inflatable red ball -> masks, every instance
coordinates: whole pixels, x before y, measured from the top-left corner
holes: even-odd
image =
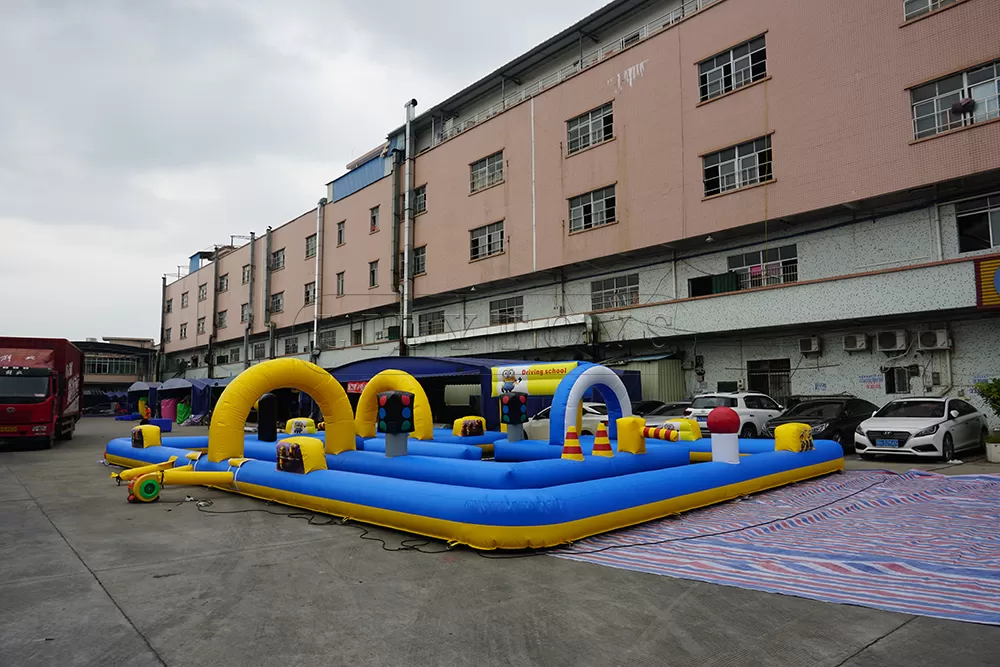
[[[713,409],[709,414],[707,418],[707,422],[708,430],[713,433],[737,434],[740,430],[740,418],[737,412],[729,407],[720,406]]]

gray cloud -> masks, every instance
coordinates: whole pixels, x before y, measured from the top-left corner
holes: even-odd
[[[0,334],[57,336],[158,335],[159,280],[193,252],[241,233],[281,223],[312,207],[324,191],[323,184],[343,172],[345,163],[378,144],[402,120],[402,102],[415,95],[425,109],[599,6],[601,2],[510,0],[501,9],[456,2],[371,2],[184,0],[152,2],[7,0],[0,25],[0,241],[6,260],[0,263]]]

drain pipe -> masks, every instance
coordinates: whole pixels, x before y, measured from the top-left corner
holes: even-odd
[[[319,339],[319,328],[323,290],[323,250],[325,205],[328,203],[326,197],[319,199],[317,206],[316,231],[316,251],[314,297],[313,334],[311,357],[315,361],[320,354]]]
[[[167,287],[167,277],[164,273],[162,277],[161,292],[161,314],[159,352],[157,357],[155,370],[151,369],[155,374],[152,379],[159,382],[162,377],[165,359],[164,360],[165,348],[164,338],[165,332],[165,310]]]
[[[207,367],[208,379],[212,379],[215,365],[215,345],[217,338],[218,288],[219,284],[219,263],[220,258],[219,251],[220,246],[214,246],[213,269],[213,282],[211,288],[212,301],[211,312],[211,331],[208,342],[207,363]]]
[[[412,335],[412,273],[411,260],[413,244],[412,231],[411,201],[413,186],[413,141],[411,127],[417,100],[413,98],[405,104],[406,113],[405,134],[404,209],[403,242],[403,290],[402,327],[399,356],[407,356],[408,341]]]
[[[274,330],[271,321],[271,307],[270,302],[271,278],[272,227],[268,225],[265,240],[265,251],[264,262],[265,270],[263,294],[263,303],[264,319],[265,325],[268,330],[268,358],[273,358],[274,354]]]
[[[248,283],[248,318],[244,328],[244,340],[243,349],[244,367],[249,368],[251,364],[250,353],[250,339],[252,332],[254,317],[254,295],[255,273],[256,262],[255,257],[256,247],[255,249],[256,241],[255,233],[251,231],[250,236],[249,250],[250,258],[249,264],[250,268],[250,273]]]

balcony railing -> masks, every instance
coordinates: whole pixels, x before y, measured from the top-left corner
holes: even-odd
[[[468,130],[498,115],[507,109],[520,103],[613,56],[626,48],[643,41],[667,29],[684,19],[721,0],[687,0],[682,5],[642,26],[637,30],[622,38],[584,55],[582,59],[516,91],[490,107],[471,117],[460,121],[456,120],[451,127],[443,128],[435,133],[432,145],[436,145]]]

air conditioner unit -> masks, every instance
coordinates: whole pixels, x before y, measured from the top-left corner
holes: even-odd
[[[818,337],[814,336],[813,337],[803,338],[799,339],[800,352],[803,354],[817,354],[821,352],[821,341]]]
[[[888,330],[877,332],[876,336],[877,350],[883,352],[904,352],[907,348],[907,332],[904,330]]]
[[[843,349],[848,352],[861,351],[865,351],[869,349],[868,335],[861,333],[858,334],[845,334],[843,337]]]
[[[951,349],[951,342],[947,330],[941,329],[939,330],[931,330],[919,332],[917,343],[917,349],[922,351]]]

